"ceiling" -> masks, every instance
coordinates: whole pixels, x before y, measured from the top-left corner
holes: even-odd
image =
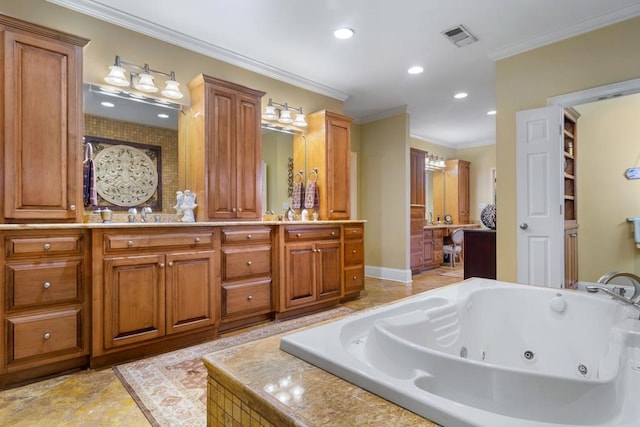
[[[640,0],[298,0],[154,0],[152,8],[148,2],[124,0],[48,0],[66,7],[325,95],[344,100],[344,113],[361,123],[405,111],[410,113],[410,131],[412,136],[453,148],[495,143],[495,117],[485,114],[495,108],[495,60],[640,15]],[[457,47],[440,33],[462,23],[480,41],[464,47]],[[332,32],[339,27],[351,27],[356,33],[350,40],[337,40]],[[423,66],[424,73],[410,76],[407,71],[413,65]],[[466,99],[454,99],[453,95],[461,91],[469,93]]]

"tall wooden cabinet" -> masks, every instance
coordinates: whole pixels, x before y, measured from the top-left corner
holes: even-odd
[[[577,121],[580,113],[571,108],[565,110],[563,124],[563,150],[564,170],[563,174],[564,186],[564,190],[563,194],[564,202],[565,234],[565,288],[576,288],[578,280],[577,240],[578,234],[577,189]]]
[[[471,162],[455,159],[445,161],[445,169],[441,172],[433,174],[433,186],[434,214],[444,222],[446,215],[450,215],[453,224],[468,224],[470,220],[469,168]]]
[[[196,216],[198,221],[245,219],[260,219],[262,211],[261,190],[262,186],[261,167],[261,100],[263,92],[204,75],[199,75],[189,85],[191,93],[191,111],[181,118],[179,137],[179,157],[185,160],[180,162],[179,176],[181,177],[180,188],[189,189],[197,195],[197,202]]]
[[[79,154],[82,144],[83,124],[82,89],[82,48],[89,40],[38,26],[0,14],[0,29],[3,41],[3,89],[0,93],[1,101],[4,112],[0,119],[3,123],[0,135],[4,155],[3,164],[4,222],[21,222],[38,220],[63,221],[73,222],[82,218],[82,174]]]
[[[410,153],[410,204],[414,205],[426,205],[425,200],[426,196],[425,187],[426,178],[425,171],[425,161],[427,153],[419,149],[411,148]]]
[[[319,220],[344,220],[350,218],[350,134],[351,118],[324,110],[307,115],[308,126],[304,139],[301,135],[294,137],[294,170],[305,170],[307,175],[306,179],[317,179],[316,184],[319,194]],[[312,170],[317,170],[317,175],[313,175]]]

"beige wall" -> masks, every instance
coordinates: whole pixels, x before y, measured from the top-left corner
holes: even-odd
[[[271,131],[262,134],[262,159],[267,165],[267,199],[263,204],[263,211],[270,210],[279,215],[284,215],[285,211],[284,204],[288,207],[291,199],[289,195],[289,158],[293,158],[293,137],[289,134]]]
[[[546,106],[547,98],[640,77],[640,55],[638,55],[640,35],[640,17],[501,60],[496,62],[496,81],[497,131],[496,151],[497,169],[497,209],[499,213],[497,223],[497,274],[499,279],[513,281],[517,279],[516,222],[515,118],[516,111]]]
[[[626,217],[640,217],[640,180],[627,180],[623,174],[628,167],[640,167],[640,121],[638,117],[640,110],[640,95],[636,94],[582,105],[574,108],[579,111],[577,148],[578,162],[578,215],[579,231],[578,237],[579,280],[594,282],[602,275],[610,271],[620,271],[640,273],[640,249],[635,248],[633,227],[626,221]]]
[[[409,117],[407,113],[361,125],[361,135],[359,159],[361,174],[360,184],[361,216],[367,219],[365,256],[367,266],[374,269],[367,272],[377,277],[381,272],[387,277],[406,280],[404,276],[409,270]]]

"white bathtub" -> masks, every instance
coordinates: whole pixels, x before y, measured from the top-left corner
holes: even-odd
[[[281,339],[280,348],[340,377],[444,426],[509,426],[640,426],[640,311],[614,301],[605,295],[513,284],[484,279],[471,279],[464,282],[425,293],[333,322],[287,335]]]

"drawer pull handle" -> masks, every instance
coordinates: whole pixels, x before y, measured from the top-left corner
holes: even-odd
[[[251,295],[250,294],[247,298],[248,301],[252,301],[253,300],[253,296]]]
[[[51,283],[50,282],[46,282],[43,284],[43,288],[45,289],[49,289],[51,287]]]
[[[72,211],[75,211],[76,209],[76,205],[70,205],[69,209]]]
[[[334,210],[330,210],[330,213],[334,213]]]
[[[250,239],[248,240],[252,239],[252,235],[250,234],[249,234],[247,235],[247,239]]]
[[[202,240],[198,237],[197,237],[194,239],[196,243],[198,243]]]
[[[354,275],[352,278],[354,280],[358,279],[356,278],[358,277]]]
[[[331,234],[331,236],[335,236],[336,235],[335,231],[332,231]]]
[[[127,246],[132,247],[134,244],[135,243],[131,240],[130,240],[127,242]]]
[[[242,212],[242,208],[238,208],[238,212]]]
[[[51,247],[52,246],[48,243],[45,243],[43,246],[44,250],[49,250]]]
[[[43,339],[45,340],[49,340],[51,337],[51,333],[47,332],[43,335]]]
[[[300,233],[296,233],[296,237],[301,237],[301,234]]]
[[[169,267],[173,267],[173,262],[169,262],[168,265]]]
[[[165,266],[165,264],[163,263],[159,263],[159,267],[162,268],[166,267]]]
[[[352,249],[352,253],[355,254],[358,252],[354,249],[353,251]]]
[[[357,232],[358,231],[354,229],[353,231],[352,229],[352,234],[356,234]]]
[[[247,260],[247,265],[250,266],[252,265],[252,261],[250,259],[248,262]]]

